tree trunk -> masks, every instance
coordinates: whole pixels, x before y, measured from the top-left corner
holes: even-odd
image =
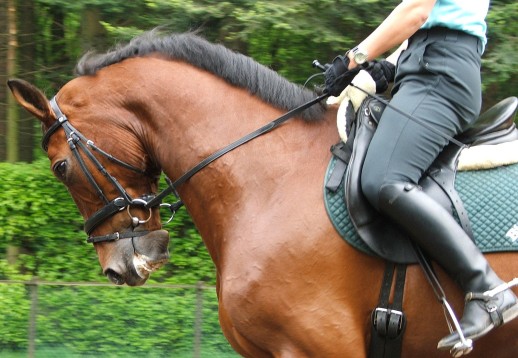
[[[19,45],[17,62],[19,67],[19,76],[33,84],[35,81],[35,75],[36,42],[35,40],[37,31],[34,5],[34,1],[18,1],[17,8],[18,27],[19,31],[18,36]],[[26,162],[32,162],[34,150],[34,136],[36,123],[31,115],[22,110],[17,106],[19,113],[19,131],[18,135],[19,145],[19,156],[18,160]]]
[[[18,114],[18,108],[13,96],[7,96],[7,113],[6,158],[8,162],[16,162],[19,158],[19,147],[18,142],[19,130],[18,125],[19,121]],[[8,78],[15,77],[17,70],[17,50],[18,46],[17,35],[16,12],[16,7],[15,0],[7,0],[7,19],[8,33],[7,62],[7,68],[6,72]]]
[[[83,48],[84,52],[94,49],[98,49],[104,45],[105,41],[106,32],[104,28],[100,23],[101,17],[100,10],[92,6],[84,6],[83,13],[81,25],[81,36]]]
[[[6,129],[7,107],[8,88],[4,85],[7,80],[7,67],[8,29],[7,4],[7,0],[0,0],[0,161],[5,161],[6,157]]]

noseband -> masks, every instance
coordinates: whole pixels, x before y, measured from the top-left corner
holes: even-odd
[[[138,198],[132,198],[128,192],[122,187],[115,177],[110,174],[92,152],[92,150],[107,158],[118,165],[137,173],[145,175],[145,171],[139,168],[133,166],[117,158],[97,147],[93,141],[89,140],[75,128],[68,120],[59,107],[55,97],[50,100],[50,105],[57,117],[57,120],[50,127],[44,135],[42,141],[42,147],[47,152],[49,139],[59,128],[63,128],[70,148],[88,181],[104,204],[104,206],[89,217],[85,222],[84,229],[88,236],[87,242],[92,243],[96,243],[136,237],[147,235],[151,231],[140,231],[116,232],[111,234],[100,236],[91,236],[92,231],[96,228],[103,222],[117,213],[126,210],[131,220],[133,229],[142,224],[144,224],[150,220],[152,216],[152,208],[161,204],[155,200],[152,200],[157,196],[153,194],[144,195]],[[89,170],[83,158],[80,154],[82,150],[88,159],[96,168],[116,189],[119,195],[116,199],[109,200],[95,180],[92,174]],[[142,220],[132,214],[132,207],[139,207],[150,210],[148,216]]]

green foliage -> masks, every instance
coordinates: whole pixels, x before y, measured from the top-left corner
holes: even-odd
[[[25,287],[21,285],[0,285],[0,322],[3,322],[0,326],[0,348],[16,350],[27,346],[27,324],[28,320],[30,303],[28,299]]]
[[[303,83],[311,71],[311,63],[316,58],[327,61],[352,46],[377,25],[384,15],[389,13],[394,4],[381,1],[364,1],[352,5],[350,1],[320,1],[314,0],[292,1],[259,1],[171,0],[148,0],[144,2],[146,7],[146,16],[133,18],[119,26],[117,20],[103,23],[109,34],[115,38],[126,40],[144,29],[149,29],[159,25],[177,33],[197,29],[209,40],[221,42],[230,47],[254,58],[295,82]],[[371,7],[376,7],[378,11],[370,11]]]
[[[116,356],[119,351],[131,355],[137,355],[142,352],[166,352],[171,346],[179,350],[189,350],[192,346],[192,333],[193,324],[191,311],[194,307],[193,293],[176,294],[159,289],[137,289],[102,287],[89,288],[47,287],[40,287],[40,305],[39,309],[42,314],[38,316],[38,326],[42,333],[38,335],[39,340],[49,346],[64,344],[69,350],[84,353]],[[80,317],[80,319],[62,319],[65,317]],[[65,342],[62,337],[63,333],[68,336]],[[154,307],[149,307],[149,302],[155,303]],[[63,301],[71,304],[62,305]],[[142,339],[147,336],[153,339]]]
[[[227,357],[235,355],[221,333],[218,323],[216,301],[213,290],[178,288],[152,288],[146,287],[134,288],[109,286],[99,287],[62,287],[46,285],[37,287],[36,324],[36,351],[62,351],[64,356],[129,357],[127,356],[153,357],[176,356],[192,352],[194,344],[195,312],[198,294],[203,298],[203,324],[201,328],[201,352],[210,352]],[[28,344],[27,337],[30,307],[27,288],[22,285],[0,284],[0,309],[7,324],[0,325],[0,355],[5,356],[6,352],[21,352],[27,349]]]
[[[40,275],[48,279],[73,279],[77,280],[98,278],[98,276],[89,272],[76,276],[69,260],[70,255],[77,257],[80,265],[86,261],[88,268],[93,266],[88,261],[95,261],[95,255],[85,255],[87,248],[82,231],[82,220],[65,188],[53,178],[48,167],[47,160],[41,160],[31,165],[0,163],[0,175],[3,179],[0,183],[0,197],[4,204],[0,206],[0,248],[5,250],[8,245],[21,248],[21,254],[17,263],[20,272],[30,273],[34,275]]]
[[[488,46],[486,54],[483,59],[484,73],[484,83],[486,90],[487,97],[491,96],[493,103],[508,96],[518,94],[518,82],[517,78],[518,66],[516,60],[516,54],[518,51],[518,42],[517,38],[518,28],[518,3],[514,1],[507,3],[504,1],[494,1],[488,15]]]

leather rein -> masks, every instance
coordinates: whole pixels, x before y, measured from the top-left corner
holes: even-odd
[[[150,221],[152,214],[152,208],[159,206],[166,206],[172,211],[172,215],[168,222],[172,220],[176,211],[184,204],[180,199],[174,204],[161,203],[170,193],[179,198],[176,189],[204,168],[222,156],[244,144],[276,128],[286,121],[329,96],[329,94],[324,94],[293,109],[269,123],[217,151],[203,160],[186,172],[174,182],[166,177],[167,187],[157,194],[147,194],[137,198],[132,198],[129,194],[120,184],[104,167],[93,152],[98,153],[118,165],[142,175],[147,175],[146,171],[131,165],[119,159],[97,147],[94,142],[88,139],[71,124],[66,116],[59,107],[55,95],[50,101],[50,105],[55,114],[57,119],[44,134],[42,141],[42,147],[47,153],[50,138],[59,128],[63,128],[70,148],[88,181],[94,189],[104,206],[89,217],[85,222],[84,229],[88,236],[86,242],[93,243],[107,242],[147,235],[151,231],[134,231],[120,232],[99,236],[91,236],[92,231],[106,220],[119,212],[126,210],[131,219],[133,228]],[[95,167],[115,188],[120,195],[114,199],[109,200],[94,178],[79,151],[84,151],[87,158]],[[149,210],[149,217],[141,219],[132,215],[131,210],[135,205]]]

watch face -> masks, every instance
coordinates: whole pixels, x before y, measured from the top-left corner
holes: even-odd
[[[354,55],[354,61],[358,64],[363,64],[367,59],[367,54],[360,52],[356,52]]]

